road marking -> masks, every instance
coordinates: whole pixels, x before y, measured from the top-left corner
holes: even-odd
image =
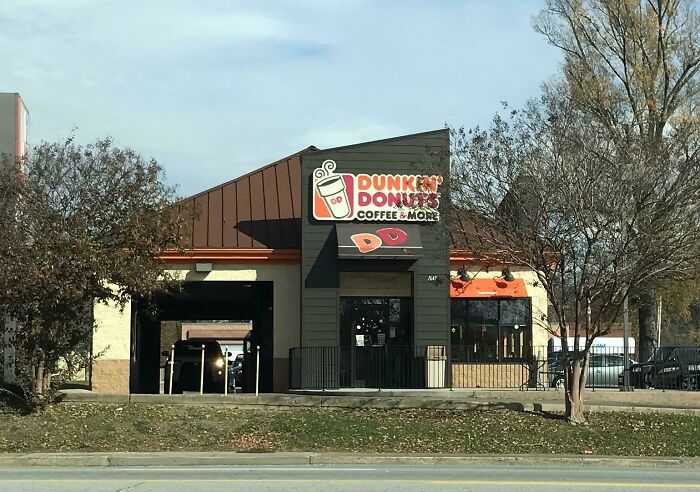
[[[212,467],[204,465],[200,467],[184,468],[137,467],[125,468],[120,468],[114,467],[109,469],[110,471],[129,472],[139,472],[143,471],[156,472],[163,472],[174,471],[178,472],[189,471],[195,471],[200,472],[205,471],[210,472],[214,471],[229,472],[255,472],[259,473],[274,472],[316,472],[339,471],[377,471],[377,468],[305,468],[306,465],[299,465],[302,467],[292,468],[285,468],[266,465],[259,466],[257,465],[237,465],[229,467]]]
[[[18,479],[0,480],[0,484],[59,483],[118,483],[131,482],[154,483],[266,483],[335,483],[376,484],[380,483],[389,484],[432,484],[455,485],[492,485],[505,486],[509,485],[563,487],[606,487],[611,488],[632,487],[643,488],[698,489],[700,483],[654,483],[640,482],[552,481],[504,480],[438,480],[384,479],[372,480],[350,479],[145,479],[136,478],[130,479]]]

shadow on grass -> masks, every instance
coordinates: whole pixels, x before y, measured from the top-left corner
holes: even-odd
[[[473,409],[476,410],[484,410],[488,411],[501,410],[507,410],[541,417],[552,420],[565,420],[564,414],[543,410],[542,404],[535,403],[532,410],[527,409],[525,404],[518,402],[500,402],[498,403],[490,403],[485,406],[478,406]]]
[[[16,412],[23,415],[26,415],[30,413],[30,409],[23,391],[19,386],[11,384],[0,384],[0,407]]]
[[[64,383],[60,385],[59,390],[69,389],[73,389],[90,390],[90,386],[89,383],[82,381],[70,381]]]
[[[535,411],[524,411],[527,413],[539,416],[549,420],[566,421],[566,417],[561,413],[556,413],[548,411],[542,410],[541,407],[540,405],[535,405]],[[540,407],[539,409],[536,407]]]
[[[51,392],[44,398],[39,398],[31,399],[19,385],[5,383],[0,385],[0,410],[5,410],[17,413],[21,415],[28,415],[46,407],[47,405],[59,403],[64,400],[66,394],[57,392]]]

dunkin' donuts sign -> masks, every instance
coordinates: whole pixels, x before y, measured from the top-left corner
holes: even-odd
[[[360,220],[375,221],[394,221],[435,222],[439,220],[439,196],[438,189],[443,180],[442,176],[413,175],[359,174],[335,173],[336,163],[332,160],[327,160],[313,172],[313,216],[319,220],[342,221]]]

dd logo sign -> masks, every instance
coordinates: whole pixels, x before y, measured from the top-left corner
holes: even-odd
[[[408,234],[404,230],[394,227],[378,229],[374,234],[370,233],[359,233],[351,235],[350,238],[361,253],[368,253],[377,249],[383,246],[398,246],[406,242],[408,238]]]

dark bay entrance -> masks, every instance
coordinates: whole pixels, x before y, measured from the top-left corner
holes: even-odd
[[[191,281],[183,283],[180,290],[156,295],[150,300],[134,300],[132,305],[130,393],[160,393],[161,343],[161,321],[182,321],[193,322],[201,320],[209,321],[246,319],[252,322],[249,347],[260,347],[260,392],[272,392],[273,374],[273,282],[213,281]],[[243,375],[243,392],[254,392],[255,353],[245,349]]]

